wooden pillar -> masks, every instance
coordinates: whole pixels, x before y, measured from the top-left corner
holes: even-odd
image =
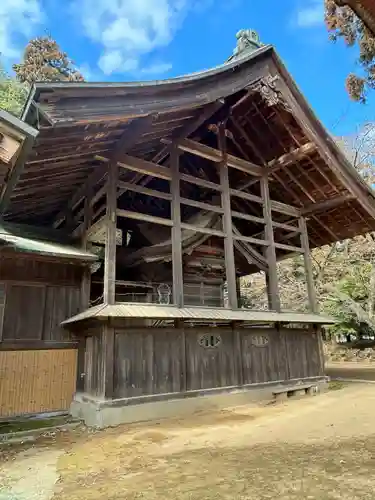
[[[173,285],[173,303],[179,307],[182,307],[184,302],[183,291],[183,274],[182,251],[181,222],[180,188],[179,153],[180,155],[178,148],[173,144],[171,148],[170,157],[171,172],[172,176],[171,181],[171,192],[172,196],[171,209],[171,213],[173,225],[172,230],[172,263]]]
[[[261,179],[261,193],[263,201],[263,214],[265,221],[265,238],[268,242],[265,252],[268,265],[268,289],[269,303],[272,310],[280,312],[280,301],[278,283],[276,254],[272,222],[271,202],[269,193],[268,176],[265,174]]]
[[[301,246],[303,250],[304,262],[305,269],[306,275],[306,280],[308,297],[309,305],[309,310],[314,313],[318,313],[318,306],[316,296],[313,274],[313,270],[309,245],[309,241],[307,227],[305,218],[301,217],[299,220],[299,225],[301,242]]]
[[[238,307],[236,284],[236,278],[234,252],[232,223],[230,194],[229,177],[229,171],[227,163],[226,137],[225,132],[225,127],[224,123],[220,123],[218,131],[218,137],[219,147],[223,155],[223,159],[219,166],[220,171],[221,197],[221,202],[224,213],[223,216],[223,230],[225,234],[224,241],[226,274],[229,308],[234,309]]]
[[[117,219],[116,215],[117,203],[117,191],[118,169],[117,163],[111,162],[108,166],[107,182],[106,189],[106,235],[105,250],[104,273],[104,287],[103,298],[105,304],[115,304],[115,290],[116,268],[116,223]]]
[[[109,324],[103,325],[102,338],[102,348],[101,350],[102,362],[103,392],[103,396],[107,399],[112,399],[114,394],[114,369],[115,341],[115,332],[114,327]]]
[[[85,192],[84,209],[84,221],[83,225],[81,242],[82,244],[82,248],[87,249],[88,237],[88,232],[91,226],[93,213],[92,206],[92,197],[93,195],[91,183],[87,183]],[[90,268],[87,264],[84,269],[82,280],[81,289],[81,309],[82,311],[89,307],[90,302],[91,275]]]

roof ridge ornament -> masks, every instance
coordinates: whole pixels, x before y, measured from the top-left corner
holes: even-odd
[[[232,60],[245,55],[248,55],[262,47],[264,44],[260,40],[259,34],[255,30],[249,29],[242,29],[236,33],[237,43],[232,55],[229,60]]]

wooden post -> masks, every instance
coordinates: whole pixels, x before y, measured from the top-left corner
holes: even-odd
[[[280,303],[278,283],[276,254],[273,230],[272,221],[271,201],[269,193],[268,176],[265,174],[261,179],[261,191],[263,202],[263,214],[265,221],[265,235],[268,242],[265,252],[268,265],[268,293],[271,309],[280,312]]]
[[[84,209],[84,221],[81,240],[82,244],[82,248],[87,249],[88,237],[88,232],[91,226],[93,213],[91,201],[92,201],[92,195],[93,195],[91,183],[87,183],[85,192]],[[81,309],[82,311],[89,307],[90,302],[91,275],[90,268],[87,264],[84,269],[82,278],[81,291]]]
[[[218,136],[219,146],[222,153],[223,159],[219,166],[220,182],[222,190],[221,191],[221,203],[224,211],[223,216],[223,228],[225,235],[224,239],[225,259],[226,274],[229,308],[234,309],[238,307],[236,284],[236,278],[234,252],[232,223],[230,194],[229,175],[227,160],[228,156],[226,148],[226,142],[225,127],[224,123],[219,124]]]
[[[103,370],[102,374],[103,378],[103,389],[104,394],[103,394],[106,399],[112,399],[114,392],[114,375],[115,335],[115,331],[113,327],[109,324],[105,324],[103,327],[102,338],[102,350],[101,355],[103,358],[103,365],[102,363]]]
[[[299,220],[299,225],[301,242],[301,246],[303,250],[305,271],[306,273],[306,280],[308,297],[309,303],[309,307],[310,311],[314,313],[318,313],[318,306],[316,296],[313,274],[313,270],[312,266],[307,227],[305,218],[301,217]]]
[[[175,306],[182,307],[184,302],[183,291],[183,274],[182,251],[181,222],[180,188],[179,154],[179,152],[176,146],[172,144],[170,155],[170,160],[172,177],[171,178],[171,191],[172,197],[171,208],[171,212],[173,224],[172,231],[172,262],[173,284],[173,301]]]
[[[116,268],[116,220],[117,198],[117,191],[118,169],[116,162],[111,162],[108,166],[106,193],[106,235],[105,250],[104,273],[104,287],[103,298],[105,304],[115,304],[115,290]]]

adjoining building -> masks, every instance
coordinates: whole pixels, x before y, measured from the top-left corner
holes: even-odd
[[[4,225],[0,238],[5,243],[1,255],[0,279],[3,284],[0,365],[0,374],[7,377],[8,399],[1,399],[2,414],[37,409],[28,403],[29,394],[14,386],[38,384],[23,375],[32,355],[35,362],[34,376],[51,399],[41,405],[46,412],[63,408],[52,397],[64,379],[72,392],[76,389],[71,411],[90,424],[102,426],[189,410],[204,404],[228,404],[268,395],[282,386],[318,386],[325,383],[320,327],[334,321],[319,314],[315,295],[310,249],[375,230],[375,197],[317,119],[272,47],[261,45],[252,31],[239,32],[237,50],[225,64],[210,70],[165,81],[137,83],[42,83],[34,85],[23,116],[23,126],[39,131],[25,161],[5,170],[0,207]],[[278,282],[278,261],[296,255],[303,255],[308,306],[304,312],[282,310]],[[262,271],[267,287],[267,309],[239,307],[239,278]]]

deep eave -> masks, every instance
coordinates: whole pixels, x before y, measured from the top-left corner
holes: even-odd
[[[72,199],[76,202],[80,199],[78,195],[87,178],[102,167],[100,156],[108,156],[125,132],[130,134],[142,120],[149,128],[131,148],[129,154],[149,161],[162,162],[163,139],[172,137],[187,124],[194,125],[194,120],[209,110],[213,105],[217,105],[216,118],[230,107],[232,111],[243,98],[246,90],[267,76],[278,77],[278,91],[294,104],[292,110],[277,104],[268,108],[262,104],[260,94],[254,93],[248,104],[250,112],[252,107],[257,105],[268,121],[270,141],[275,133],[280,139],[266,159],[270,164],[293,147],[299,149],[290,136],[297,134],[303,149],[312,146],[309,151],[279,171],[272,184],[276,196],[307,211],[309,233],[312,247],[364,233],[375,229],[375,199],[373,191],[366,185],[324,128],[314,114],[272,47],[265,46],[249,55],[209,70],[170,80],[138,83],[38,83],[32,91],[24,115],[27,122],[40,125],[40,136],[13,196],[6,217],[17,222],[31,213],[45,224],[51,223]],[[204,134],[204,124],[190,130],[190,134]],[[244,136],[238,135],[237,140],[247,149]],[[25,203],[34,208],[25,212]],[[261,120],[254,115],[253,122]],[[51,188],[57,192],[51,197]],[[259,163],[255,155],[252,160]],[[98,189],[101,181],[98,177]]]

